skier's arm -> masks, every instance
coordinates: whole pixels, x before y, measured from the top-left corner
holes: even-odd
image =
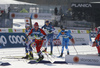
[[[71,39],[70,39],[73,44],[75,44],[74,38],[73,38]]]
[[[46,34],[41,28],[40,30],[43,35],[47,35]]]
[[[55,29],[52,25],[52,29],[50,30],[54,31]]]
[[[40,28],[43,29],[45,27],[43,26]]]
[[[71,32],[71,30],[68,30],[69,35]]]
[[[53,32],[55,29],[51,24],[51,28],[50,26],[51,30],[48,32]]]
[[[94,42],[92,42],[96,45],[94,46],[98,46],[97,43],[98,43],[99,35],[97,35]]]
[[[97,41],[98,37],[96,37],[95,40],[96,44],[98,41],[98,39]]]
[[[45,25],[40,28],[43,29],[43,28],[46,29]]]
[[[41,28],[40,30],[43,35],[44,35],[42,39],[45,38],[46,34]]]
[[[61,34],[61,32],[60,32],[57,37],[56,39],[58,39]]]
[[[73,37],[70,33],[69,35],[69,39],[72,39]]]
[[[32,34],[33,30],[32,28],[31,30],[28,35],[28,36]]]
[[[26,38],[22,40],[25,41],[29,38],[27,37],[32,34],[33,29],[31,29],[31,30],[27,35],[26,33]]]
[[[73,37],[69,32],[69,38],[74,45],[75,43],[75,42]]]
[[[95,37],[95,41],[97,41],[99,37],[99,35],[98,35]]]

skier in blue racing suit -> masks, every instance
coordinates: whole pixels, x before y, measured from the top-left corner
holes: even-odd
[[[28,36],[25,41],[26,45],[25,43],[25,48],[26,56],[22,58],[25,59],[30,59],[28,58],[32,59],[35,58],[33,56],[31,44],[33,40],[31,38],[30,40]],[[26,28],[25,32],[26,36],[27,36],[31,29],[29,24],[26,24],[25,27]],[[29,54],[28,55],[28,53],[29,53]]]
[[[52,45],[53,39],[53,35],[54,35],[53,31],[55,30],[53,26],[52,26],[48,20],[47,21],[46,19],[45,24],[46,25],[42,26],[42,30],[43,28],[47,30],[48,34],[47,32],[46,43],[44,52],[45,51],[47,50],[48,42],[50,40],[51,51],[50,54],[51,56],[53,52],[53,43]]]
[[[64,45],[67,51],[67,55],[69,55],[69,51],[68,47],[69,43],[69,40],[70,38],[73,44],[75,43],[73,38],[71,34],[70,35],[71,31],[70,30],[66,31],[64,30],[66,29],[62,29],[60,33],[58,35],[56,39],[58,39],[61,34],[62,38],[62,48],[61,55],[58,57],[62,57],[63,55],[64,47]]]

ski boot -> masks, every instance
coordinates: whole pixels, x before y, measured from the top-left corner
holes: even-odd
[[[98,53],[99,58],[100,57],[100,53]]]
[[[51,53],[48,55],[52,55],[52,50]]]
[[[39,59],[38,57],[37,62],[42,61],[44,57],[42,54],[41,50],[40,52],[38,52]]]
[[[40,60],[41,62],[44,58],[43,54],[40,58]]]
[[[62,54],[58,57],[62,57],[63,55],[63,53],[60,53]]]
[[[69,55],[69,51],[67,51],[67,55]]]
[[[44,56],[42,55],[40,56],[39,57],[36,61],[37,62],[42,61],[44,58]]]
[[[34,59],[33,54],[31,52],[29,55],[29,59]]]
[[[28,55],[24,56],[26,57],[22,57],[22,59],[28,59]]]
[[[52,53],[48,54],[51,55],[52,55]]]

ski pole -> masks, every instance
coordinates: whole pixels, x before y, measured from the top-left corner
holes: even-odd
[[[78,56],[78,53],[74,45],[73,46]]]
[[[47,57],[48,60],[52,63],[54,63],[54,58],[51,56],[49,54],[46,50],[44,53]],[[41,48],[41,51],[43,51],[43,48]]]
[[[57,44],[57,48],[60,55],[60,51],[58,46]],[[54,40],[56,40],[55,38]]]
[[[57,44],[57,48],[60,55],[60,51],[58,46]]]

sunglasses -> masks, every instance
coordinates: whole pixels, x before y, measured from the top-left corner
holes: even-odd
[[[34,26],[34,28],[37,28],[39,26]]]
[[[61,32],[63,34],[66,32]]]

